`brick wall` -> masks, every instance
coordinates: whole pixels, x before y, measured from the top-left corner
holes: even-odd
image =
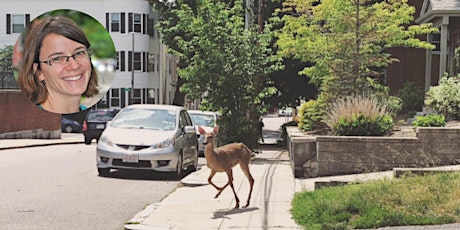
[[[61,138],[61,115],[48,112],[38,108],[28,100],[22,92],[18,90],[0,90],[0,139],[11,138],[39,138],[52,139]]]

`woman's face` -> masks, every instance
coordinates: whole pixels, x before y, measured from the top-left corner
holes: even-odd
[[[71,57],[67,61],[60,65],[49,64],[45,63],[40,63],[40,72],[37,80],[44,81],[48,91],[48,99],[64,99],[70,97],[79,97],[86,91],[91,72],[91,65],[90,58],[77,58],[77,60]],[[41,48],[39,56],[40,61],[46,61],[61,56],[69,56],[77,54],[81,54],[81,51],[87,51],[87,48],[82,44],[69,39],[61,35],[52,33],[45,36]]]

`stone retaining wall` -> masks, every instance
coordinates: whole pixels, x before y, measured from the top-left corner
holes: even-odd
[[[460,158],[460,128],[433,127],[429,128],[418,128],[416,132],[416,137],[362,137],[340,136],[316,136],[306,135],[300,132],[297,127],[287,127],[288,137],[288,147],[291,160],[291,164],[295,177],[313,177],[339,175],[368,172],[390,170],[396,167],[417,167],[438,166],[455,164]]]

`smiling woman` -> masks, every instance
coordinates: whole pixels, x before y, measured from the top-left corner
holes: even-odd
[[[76,16],[78,22],[85,23],[83,27],[99,23],[84,13],[68,10],[60,10],[45,14],[36,18],[21,36],[24,42],[23,49],[20,53],[22,59],[19,65],[18,83],[21,89],[31,101],[39,107],[51,112],[63,114],[73,114],[86,109],[96,103],[107,91],[100,88],[98,84],[100,81],[98,73],[92,63],[93,50],[90,41],[84,31],[71,16]],[[106,36],[111,41],[105,43],[113,45],[110,36]],[[116,56],[115,50],[113,46],[113,52]],[[101,41],[92,41],[97,43]]]

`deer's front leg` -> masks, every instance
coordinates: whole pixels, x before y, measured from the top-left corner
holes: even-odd
[[[220,191],[224,188],[221,188],[216,185],[212,182],[212,179],[216,173],[216,171],[215,170],[211,170],[211,172],[208,178],[208,183],[212,185],[213,187],[219,191]],[[217,195],[216,196],[217,198]]]

